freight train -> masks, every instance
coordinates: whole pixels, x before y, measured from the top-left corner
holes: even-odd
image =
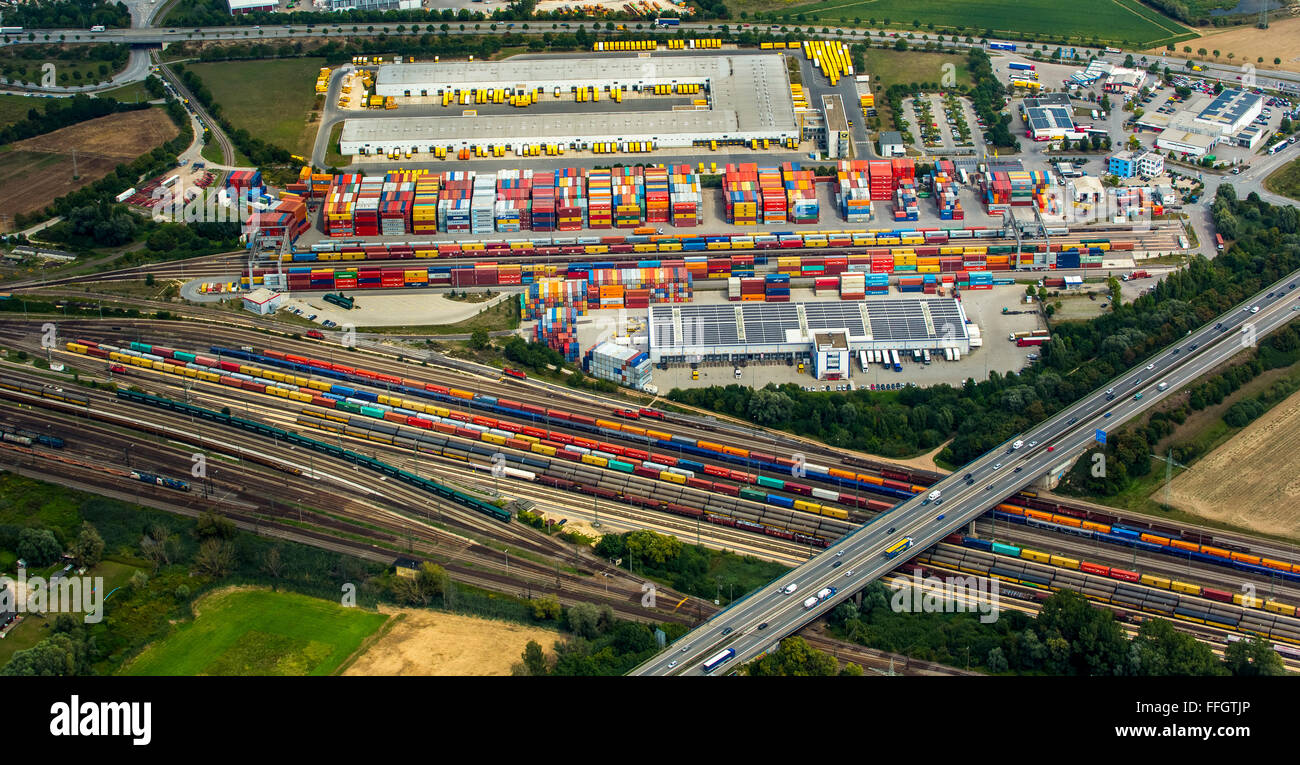
[[[509,522],[511,518],[510,512],[478,498],[394,467],[382,461],[258,422],[241,418],[162,397],[125,389],[118,389],[116,395],[122,399],[165,409],[244,430],[295,446],[301,446],[366,468],[500,521]]]
[[[750,505],[739,498],[706,495],[691,484],[638,482],[626,474],[598,469],[594,463],[572,463],[559,459],[548,459],[544,453],[522,454],[501,451],[497,445],[457,441],[439,432],[404,430],[397,424],[334,412],[303,409],[296,421],[299,425],[437,455],[465,463],[478,470],[493,471],[501,458],[505,460],[499,475],[601,499],[620,502],[727,527],[739,528],[773,537],[824,548],[851,528],[848,524],[795,513],[785,513]]]
[[[89,406],[88,397],[80,394],[65,391],[61,388],[51,385],[39,386],[13,378],[0,377],[0,388],[29,395],[72,404],[83,407]]]
[[[0,439],[7,442],[30,446],[34,444],[38,444],[52,448],[63,449],[66,441],[59,437],[40,434],[32,431],[5,426],[0,428]]]
[[[943,541],[952,547],[937,545],[918,556],[917,560],[951,569],[988,576],[1041,590],[1071,589],[1093,600],[1146,611],[1197,623],[1255,633],[1265,637],[1300,644],[1300,623],[1295,621],[1296,609],[1290,605],[1240,594],[1232,595],[1223,591],[1154,576],[957,534],[952,534]]]

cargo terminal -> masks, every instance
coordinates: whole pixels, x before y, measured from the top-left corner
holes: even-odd
[[[809,360],[816,379],[848,379],[851,375],[851,362],[863,352],[873,355],[890,352],[934,351],[942,354],[950,348],[960,355],[970,354],[971,336],[961,301],[948,296],[910,299],[872,300],[845,302],[690,304],[649,306],[648,345],[651,363],[686,363],[774,359]]]
[[[646,144],[648,149],[675,147],[798,141],[801,137],[791,95],[789,76],[781,55],[767,55],[601,59],[579,58],[492,62],[395,64],[379,67],[374,94],[387,98],[437,97],[449,92],[503,89],[511,95],[531,93],[544,97],[586,89],[595,94],[655,94],[656,88],[698,84],[707,96],[707,105],[655,110],[651,100],[644,111],[582,111],[582,106],[561,114],[520,114],[481,116],[356,118],[345,120],[339,147],[344,155],[384,155],[396,151],[429,152],[462,150],[485,144],[523,154],[527,146],[556,145],[575,150],[588,150],[600,144]]]

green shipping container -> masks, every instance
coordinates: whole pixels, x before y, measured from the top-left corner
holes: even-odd
[[[360,413],[363,415],[382,419],[384,415],[384,410],[376,407],[366,406],[360,406]]]
[[[757,477],[757,485],[770,488],[780,489],[784,489],[785,483],[782,479],[771,478],[761,475]]]
[[[766,494],[746,487],[741,487],[739,490],[739,496],[742,498],[758,502],[766,502]]]

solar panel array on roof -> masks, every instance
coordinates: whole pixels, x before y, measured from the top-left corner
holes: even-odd
[[[649,307],[650,348],[654,358],[714,353],[787,352],[807,350],[814,333],[831,330],[845,330],[852,348],[902,348],[908,345],[936,347],[941,340],[963,347],[969,338],[961,305],[955,298],[931,298],[805,303],[731,303],[719,305],[659,305]]]
[[[1027,119],[1033,131],[1041,131],[1054,129],[1073,130],[1074,124],[1069,110],[1065,107],[1053,106],[1034,107],[1027,110]]]
[[[1230,88],[1224,90],[1209,103],[1197,116],[1198,120],[1225,125],[1232,125],[1236,123],[1253,107],[1262,100],[1262,96],[1235,88]]]

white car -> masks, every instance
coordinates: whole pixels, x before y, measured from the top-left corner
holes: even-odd
[[[1155,365],[1153,363],[1146,365],[1146,370],[1153,370]]]

